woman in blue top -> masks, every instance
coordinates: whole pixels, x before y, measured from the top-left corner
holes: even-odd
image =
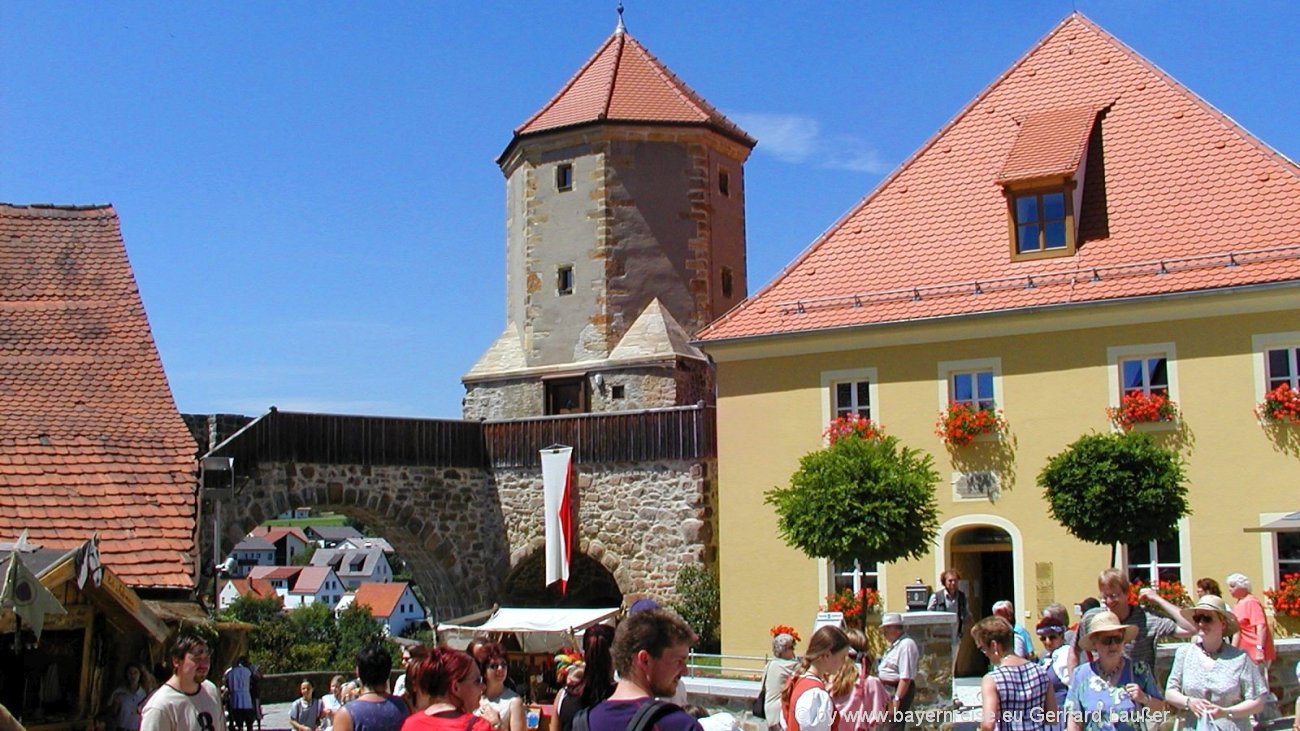
[[[1150,713],[1166,709],[1162,694],[1151,668],[1141,661],[1132,661],[1124,656],[1124,645],[1136,638],[1137,627],[1120,623],[1114,612],[1102,611],[1092,617],[1086,634],[1080,642],[1083,649],[1093,652],[1096,659],[1077,668],[1071,680],[1066,700],[1067,726],[1069,731],[1134,731],[1135,727],[1144,728],[1140,721],[1150,717]]]

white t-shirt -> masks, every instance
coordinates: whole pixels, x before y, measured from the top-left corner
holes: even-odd
[[[146,702],[141,715],[141,731],[226,731],[226,725],[219,692],[211,681],[204,681],[194,695],[185,694],[166,683],[153,693]]]

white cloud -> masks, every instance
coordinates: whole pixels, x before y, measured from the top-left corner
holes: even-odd
[[[876,174],[886,174],[892,167],[880,158],[878,151],[859,138],[843,135],[831,137],[823,134],[820,123],[814,118],[796,114],[734,112],[727,115],[758,140],[758,152],[770,154],[784,162],[794,164],[810,164],[820,168],[839,169]]]

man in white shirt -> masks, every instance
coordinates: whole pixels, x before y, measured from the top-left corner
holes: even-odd
[[[893,612],[882,615],[880,630],[889,645],[878,664],[878,676],[891,696],[891,717],[885,728],[889,731],[904,731],[906,724],[903,716],[911,707],[915,693],[914,681],[919,663],[920,652],[917,643],[907,635],[902,615]]]
[[[219,691],[207,678],[210,668],[210,651],[203,639],[193,636],[180,636],[174,643],[170,653],[174,674],[148,698],[141,714],[141,731],[226,731],[226,726]]]

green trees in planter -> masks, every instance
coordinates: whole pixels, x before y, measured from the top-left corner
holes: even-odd
[[[1126,432],[1121,434],[1089,434],[1078,439],[1064,451],[1052,457],[1038,476],[1038,483],[1044,490],[1050,513],[1069,533],[1086,542],[1112,546],[1111,565],[1115,565],[1117,545],[1166,539],[1176,534],[1177,520],[1190,513],[1182,459],[1176,452],[1162,447],[1147,433]]]
[[[846,435],[825,448],[805,455],[786,488],[775,488],[765,493],[765,502],[774,506],[778,517],[778,529],[785,542],[812,557],[828,558],[838,563],[887,563],[903,558],[919,558],[927,554],[938,530],[939,522],[935,488],[939,478],[930,455],[901,446],[896,437],[865,438]]]

